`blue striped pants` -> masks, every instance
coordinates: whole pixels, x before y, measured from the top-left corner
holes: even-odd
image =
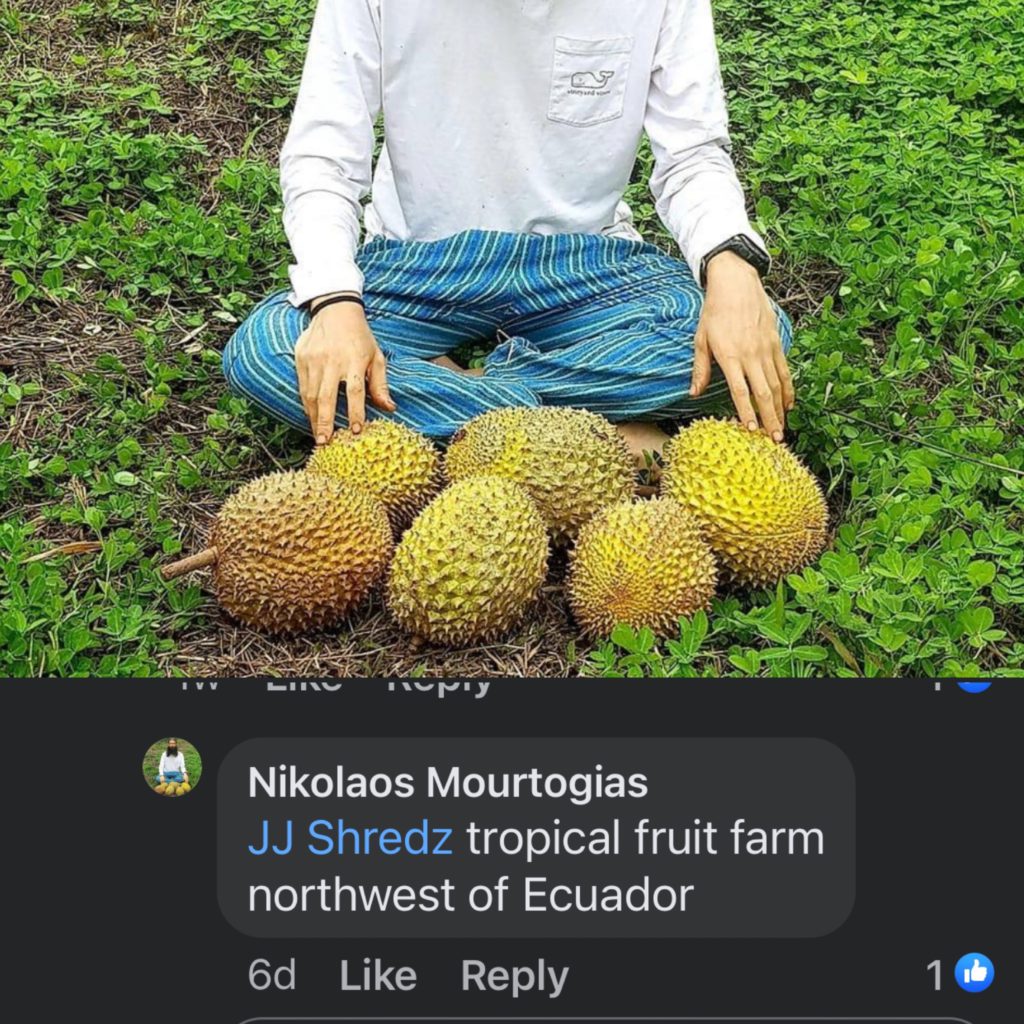
[[[473,416],[498,407],[555,404],[586,408],[616,421],[693,416],[704,411],[728,391],[717,368],[706,394],[695,400],[688,395],[702,294],[687,265],[647,243],[587,234],[535,235],[472,230],[434,242],[401,242],[378,237],[361,247],[357,260],[365,276],[364,298],[368,322],[388,362],[388,384],[398,411],[385,415],[367,404],[367,417],[388,415],[430,437],[446,439]],[[308,312],[293,307],[283,290],[262,301],[236,331],[223,352],[223,368],[231,389],[275,417],[309,433],[310,427],[299,396],[293,349],[309,322]],[[465,375],[428,361],[465,344],[492,344],[498,342],[486,359],[484,376]],[[793,335],[789,319],[777,309],[782,344],[788,350]],[[338,400],[337,427],[346,426],[344,391]]]

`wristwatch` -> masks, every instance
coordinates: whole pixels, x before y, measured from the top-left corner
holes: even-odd
[[[700,283],[702,287],[706,286],[707,267],[712,258],[724,251],[729,251],[733,252],[757,270],[762,278],[766,275],[770,267],[770,257],[762,248],[746,235],[742,234],[737,234],[718,245],[704,256],[700,265]]]

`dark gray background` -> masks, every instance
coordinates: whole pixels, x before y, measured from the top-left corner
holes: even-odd
[[[973,1024],[1017,1023],[1024,1005],[1019,914],[1024,898],[1020,862],[1021,724],[1024,719],[1024,682],[1007,678],[979,697],[928,680],[496,680],[484,700],[398,693],[379,683],[346,680],[340,693],[271,693],[260,680],[224,681],[215,692],[172,680],[90,680],[0,682],[0,713],[4,721],[4,924],[13,948],[5,963],[2,1005],[10,1015],[55,1020],[97,1018],[108,1024],[234,1024],[247,1019],[403,1017],[483,1018],[771,1017],[788,1022],[832,1017],[969,1021]],[[632,737],[819,736],[836,743],[855,765],[857,788],[857,900],[847,923],[825,938],[767,939],[302,939],[248,938],[230,926],[216,903],[217,768],[237,744],[260,735],[315,736],[361,732],[368,735],[503,737],[619,734]],[[460,991],[459,968],[463,956],[508,966],[537,960],[572,968],[560,999]],[[184,736],[202,752],[205,776],[187,799],[167,800],[151,794],[139,768],[148,745],[168,733]],[[339,961],[367,957],[414,966],[419,986],[409,993],[339,992]],[[960,956],[975,950],[992,957],[999,976],[990,990],[973,996],[956,987],[953,968]],[[253,992],[248,974],[255,957],[281,964],[295,957],[299,978],[297,992]],[[942,960],[942,992],[927,964]]]

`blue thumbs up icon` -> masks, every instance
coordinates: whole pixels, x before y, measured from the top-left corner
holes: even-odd
[[[965,992],[972,993],[981,993],[990,987],[994,981],[995,969],[991,960],[985,955],[978,953],[969,953],[961,958],[956,964],[955,973],[956,981]]]
[[[971,693],[980,693],[987,690],[992,686],[991,682],[959,682],[959,687],[966,692]]]

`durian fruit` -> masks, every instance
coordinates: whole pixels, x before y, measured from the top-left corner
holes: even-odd
[[[702,536],[699,523],[689,511],[671,499],[661,498],[648,501],[623,502],[600,511],[582,528],[571,556],[568,584],[569,599],[573,614],[583,631],[592,636],[606,636],[621,622],[636,629],[648,628],[660,636],[676,633],[680,617],[708,607],[715,591],[717,572],[714,556]]]
[[[245,624],[272,634],[291,634],[337,624],[383,579],[393,550],[392,531],[383,505],[362,489],[327,476],[296,472],[281,472],[265,475],[243,486],[226,500],[216,519],[209,549],[162,569],[165,580],[206,565],[214,565],[214,589],[218,601],[229,614]]]
[[[184,794],[191,792],[191,785],[187,782],[183,782],[180,786],[180,791]]]
[[[156,793],[163,795],[167,788],[167,783],[160,783],[154,787]]]
[[[169,783],[165,791],[165,795],[171,797],[175,796],[177,791],[175,783]]]
[[[307,462],[306,471],[324,474],[362,487],[383,503],[396,532],[406,528],[415,516],[441,488],[443,476],[439,452],[426,438],[405,426],[388,420],[373,420],[357,435],[348,429],[337,431],[329,443],[316,449]]]
[[[460,646],[497,637],[517,624],[538,593],[547,573],[548,540],[544,522],[525,489],[500,477],[481,476],[464,479],[446,488],[420,513],[399,543],[393,560],[387,590],[388,603],[395,620],[415,637],[445,645]]]
[[[769,585],[789,573],[797,571],[817,557],[826,543],[827,507],[819,484],[790,450],[760,432],[753,432],[738,423],[712,419],[697,420],[667,443],[661,492],[688,507],[698,518],[708,542],[724,567],[741,583],[757,586]]]
[[[497,409],[476,417],[455,434],[446,454],[445,469],[452,482],[483,474],[503,477],[523,485],[534,499],[557,544],[574,538],[583,524],[599,509],[632,496],[635,483],[635,463],[624,441],[610,422],[592,412],[564,407],[549,406]]]

